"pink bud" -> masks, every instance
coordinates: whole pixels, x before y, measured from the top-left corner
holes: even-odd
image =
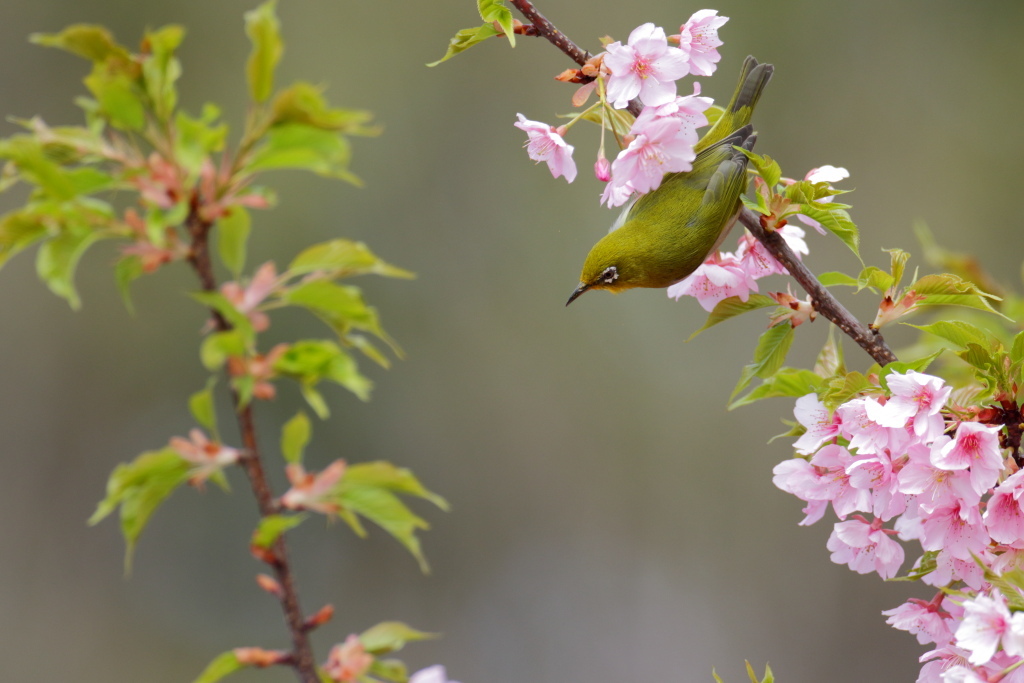
[[[594,168],[596,178],[603,182],[608,182],[611,178],[611,165],[607,158],[602,155],[598,157],[598,158]]]

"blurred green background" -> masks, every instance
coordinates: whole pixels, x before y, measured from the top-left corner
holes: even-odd
[[[791,402],[779,400],[727,413],[725,402],[766,320],[750,315],[683,343],[705,316],[693,300],[672,302],[659,290],[589,294],[565,310],[584,255],[614,217],[596,202],[601,187],[589,175],[597,140],[581,128],[573,138],[582,177],[570,187],[527,159],[514,114],[550,121],[568,110],[571,89],[550,79],[570,64],[546,42],[524,39],[514,51],[495,40],[432,70],[454,31],[478,22],[473,2],[372,2],[310,0],[280,3],[286,49],[278,83],[301,78],[326,84],[332,103],[373,110],[386,130],[379,139],[357,140],[353,170],[367,182],[363,190],[305,175],[276,174],[280,206],[258,215],[250,263],[289,260],[303,245],[340,235],[365,240],[383,257],[420,274],[416,281],[364,280],[361,284],[408,355],[389,372],[366,367],[378,385],[369,405],[339,391],[330,394],[335,417],[317,430],[310,463],[387,458],[412,469],[453,504],[450,515],[419,507],[435,526],[423,539],[434,574],[422,577],[409,555],[380,531],[361,543],[342,525],[305,524],[291,541],[306,609],[333,602],[337,619],[315,634],[321,659],[330,644],[383,619],[398,619],[445,636],[402,653],[414,668],[441,661],[463,683],[543,681],[709,681],[712,666],[728,681],[742,681],[744,657],[760,671],[767,660],[785,683],[914,680],[922,648],[907,634],[892,632],[880,614],[920,587],[883,583],[831,563],[824,545],[832,523],[800,529],[800,503],[771,486],[771,467],[792,453],[786,440],[765,444],[791,414]],[[19,256],[0,273],[0,434],[4,434],[0,504],[0,681],[187,682],[218,652],[240,645],[286,646],[278,608],[251,580],[261,568],[246,552],[256,513],[242,477],[233,476],[234,493],[180,491],[160,510],[142,538],[131,579],[122,577],[122,544],[115,522],[85,526],[113,466],[191,427],[184,399],[205,382],[196,349],[205,314],[182,293],[196,286],[185,268],[166,269],[136,285],[137,316],[124,311],[109,270],[115,252],[100,248],[85,257],[78,279],[86,307],[76,314],[36,281],[31,255]],[[924,218],[945,246],[976,252],[1002,282],[1018,285],[1021,256],[1017,196],[1024,137],[1020,127],[1022,2],[889,1],[833,2],[723,0],[714,7],[727,17],[720,71],[703,82],[705,94],[726,99],[745,54],[776,64],[776,74],[755,115],[759,151],[776,157],[790,177],[826,163],[846,166],[866,261],[884,266],[883,246],[918,250],[909,227]],[[52,124],[77,122],[84,61],[28,44],[27,35],[77,22],[103,23],[133,46],[144,28],[174,22],[186,25],[182,104],[192,112],[215,100],[235,122],[245,113],[243,13],[255,0],[5,0],[0,9],[0,111],[16,118],[39,114]],[[565,32],[593,50],[605,33],[621,39],[645,20],[673,29],[701,6],[660,0],[548,0],[539,6]],[[860,267],[837,240],[811,233],[809,265],[817,272]],[[275,444],[278,424],[297,408],[293,391],[258,410],[264,441]],[[792,361],[807,362],[828,329],[822,320],[799,330]],[[281,670],[239,673],[238,681],[293,681]],[[846,299],[862,318],[874,316],[869,295]],[[866,367],[868,358],[847,344],[850,365]],[[314,326],[287,318],[297,334]],[[785,288],[781,277],[762,289]]]

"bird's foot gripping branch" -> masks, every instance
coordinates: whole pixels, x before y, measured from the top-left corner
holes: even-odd
[[[751,116],[772,74],[772,66],[747,58],[731,101],[719,108],[694,83],[691,94],[679,96],[677,82],[687,75],[711,77],[719,60],[719,31],[729,19],[702,9],[671,32],[647,23],[636,28],[625,42],[608,39],[597,55],[581,49],[527,0],[508,0],[526,21],[521,23],[501,0],[480,0],[482,25],[458,32],[441,62],[491,37],[539,36],[548,40],[577,64],[556,77],[577,87],[571,101],[581,112],[558,127],[518,116],[530,158],[547,164],[553,176],[573,182],[578,172],[569,133],[580,120],[598,124],[594,175],[603,185],[599,200],[622,213],[589,253],[570,302],[591,289],[666,288],[670,298],[693,297],[710,315],[700,332],[743,313],[769,308],[769,322],[731,395],[731,408],[774,396],[795,399],[794,456],[775,468],[775,485],[806,501],[804,525],[822,519],[830,506],[839,519],[827,544],[834,561],[858,572],[932,585],[937,591],[932,601],[912,600],[888,612],[889,623],[930,646],[919,681],[1024,681],[1024,474],[1020,474],[1021,404],[1024,381],[1024,334],[1014,319],[1024,313],[1024,299],[1012,292],[998,291],[975,263],[937,247],[924,227],[917,230],[930,265],[949,271],[907,278],[908,253],[891,248],[886,267],[863,266],[850,205],[839,201],[847,170],[825,165],[789,179],[769,155],[753,151],[758,126]],[[815,276],[805,264],[812,243],[798,223],[843,241],[861,265],[854,276],[834,271]],[[833,323],[819,354],[805,369],[784,364],[797,327],[820,316]],[[869,325],[858,321],[831,293],[837,286],[878,297],[877,315]],[[899,361],[881,334],[896,322],[917,330],[921,337]],[[869,354],[875,364],[859,369],[848,366],[837,329]],[[807,295],[801,298],[791,290],[760,293],[762,277],[788,275]],[[734,251],[718,251],[736,221],[745,228]],[[904,562],[907,548],[920,553],[915,562]],[[905,323],[910,315],[926,316],[918,325]]]

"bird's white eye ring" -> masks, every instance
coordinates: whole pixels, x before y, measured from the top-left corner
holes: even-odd
[[[601,281],[606,284],[610,284],[619,278],[617,268],[612,266],[605,269],[602,274],[600,278]]]

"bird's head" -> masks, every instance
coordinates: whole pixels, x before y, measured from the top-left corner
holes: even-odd
[[[617,230],[608,234],[597,243],[588,255],[582,270],[579,283],[567,302],[567,306],[584,292],[594,289],[602,289],[617,292],[644,285],[644,273],[642,268],[638,268],[634,258],[630,258],[627,246],[621,238],[624,234]]]

